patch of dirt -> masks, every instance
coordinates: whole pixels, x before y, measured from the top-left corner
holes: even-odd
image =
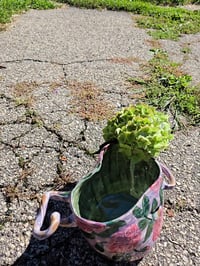
[[[81,117],[86,120],[89,121],[97,121],[105,119],[107,119],[112,116],[113,112],[113,107],[111,103],[111,102],[105,100],[103,92],[100,88],[96,87],[93,83],[89,82],[83,82],[83,83],[75,81],[70,81],[68,85],[73,95],[71,105],[72,103],[72,111],[77,113]]]
[[[200,5],[190,4],[182,6],[186,9],[191,11],[200,10]]]
[[[141,59],[138,57],[126,57],[128,58],[120,57],[115,57],[109,60],[109,61],[113,63],[120,64],[127,64],[131,65],[133,61],[134,62],[141,62]]]

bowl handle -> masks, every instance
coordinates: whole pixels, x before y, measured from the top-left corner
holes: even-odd
[[[47,229],[43,230],[41,230],[41,228],[43,224],[47,209],[50,198],[57,200],[63,201],[68,203],[70,202],[71,192],[67,192],[49,191],[51,192],[46,192],[42,197],[41,205],[34,224],[33,230],[33,234],[37,239],[42,240],[47,238],[50,236],[56,231],[59,226],[68,227],[75,227],[77,226],[75,221],[74,218],[73,214],[65,218],[60,219],[62,218],[59,212],[53,212],[51,215],[50,220],[50,225]]]
[[[173,189],[176,183],[175,178],[172,174],[170,170],[164,165],[161,163],[159,163],[162,170],[162,172],[167,178],[169,183],[168,184],[165,180],[163,183],[163,189],[166,190]]]

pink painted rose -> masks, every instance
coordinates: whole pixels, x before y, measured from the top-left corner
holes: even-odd
[[[153,227],[153,231],[152,240],[155,241],[156,241],[159,236],[161,232],[163,221],[163,208],[159,208],[158,212],[158,216],[155,222]]]
[[[77,220],[77,224],[80,229],[87,233],[93,233],[91,232],[100,233],[106,230],[106,225],[102,223],[85,221],[78,219]]]
[[[138,244],[141,240],[141,232],[137,224],[133,224],[123,229],[119,232],[117,232],[112,235],[107,247],[108,251],[111,253],[122,253],[132,251]]]

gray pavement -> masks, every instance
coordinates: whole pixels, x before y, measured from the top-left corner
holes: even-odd
[[[78,229],[60,229],[50,238],[40,242],[32,237],[33,224],[42,193],[54,189],[70,190],[79,179],[95,166],[95,158],[89,154],[96,150],[102,142],[101,131],[107,117],[122,107],[135,102],[127,77],[140,77],[143,73],[143,66],[151,57],[152,41],[145,30],[137,28],[131,14],[123,12],[89,10],[66,7],[61,9],[42,11],[30,11],[18,17],[6,31],[0,33],[0,65],[4,67],[0,69],[0,265],[85,265],[122,265],[108,261],[97,254],[90,248]],[[169,150],[163,153],[159,159],[171,169],[177,180],[177,186],[173,191],[165,193],[165,220],[161,236],[154,249],[140,264],[141,266],[160,265],[165,266],[200,265],[199,226],[200,199],[199,194],[200,164],[200,128],[189,128],[185,131],[177,132]],[[199,83],[199,70],[200,54],[197,48],[200,41],[200,34],[182,37],[179,42],[161,41],[160,46],[167,50],[171,58],[182,63],[182,68],[192,75],[195,83]],[[50,211],[56,208],[68,214],[69,212],[65,205],[51,202],[49,207]],[[191,52],[186,59],[179,50],[186,44],[190,46]]]

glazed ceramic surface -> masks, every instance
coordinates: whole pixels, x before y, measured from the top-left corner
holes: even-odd
[[[174,178],[166,167],[160,164],[153,159],[148,162],[142,162],[135,164],[119,153],[117,144],[105,146],[100,152],[97,166],[90,174],[82,178],[71,192],[48,192],[43,195],[41,207],[34,226],[34,235],[39,239],[45,239],[55,232],[58,226],[62,226],[71,227],[78,226],[91,246],[98,252],[111,259],[118,261],[133,261],[141,258],[148,254],[160,234],[163,222],[163,190],[173,188],[175,184]],[[60,214],[56,212],[52,214],[50,227],[45,230],[41,230],[48,203],[50,197],[56,200],[63,200],[69,203],[72,210],[72,215],[64,219],[60,219]],[[163,179],[163,175],[167,176],[169,183],[168,185]]]

